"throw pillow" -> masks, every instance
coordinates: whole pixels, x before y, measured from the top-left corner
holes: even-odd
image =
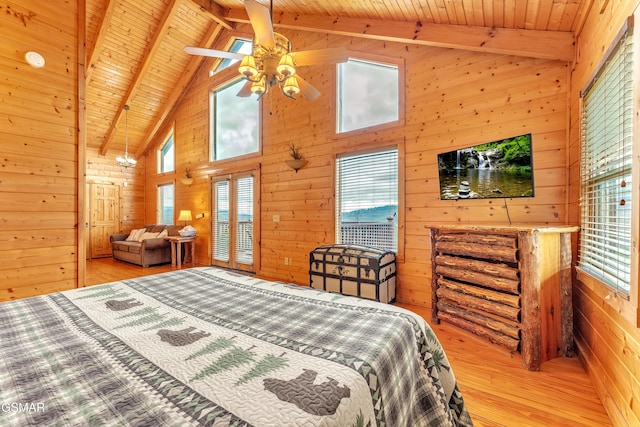
[[[168,237],[168,230],[166,229],[165,228],[162,232],[161,231],[157,237],[158,238],[164,238]]]
[[[132,229],[129,235],[125,240],[128,241],[139,241],[139,237],[145,232],[145,229],[143,228],[141,229]]]
[[[138,241],[142,242],[144,240],[148,239],[152,239],[157,238],[159,233],[151,232],[144,232],[140,237]]]

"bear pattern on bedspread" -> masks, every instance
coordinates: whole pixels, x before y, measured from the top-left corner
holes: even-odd
[[[397,307],[275,282],[270,282],[214,268],[194,268],[5,303],[0,312],[0,323],[7,326],[0,332],[0,402],[42,402],[44,411],[11,411],[0,413],[0,424],[38,423],[121,425],[305,425],[328,426],[377,425],[381,426],[472,425],[444,352],[425,320]]]

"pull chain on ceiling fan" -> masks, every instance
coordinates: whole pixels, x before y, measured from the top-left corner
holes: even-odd
[[[284,35],[273,32],[273,0],[270,3],[270,9],[254,0],[245,0],[244,5],[255,33],[253,38],[251,55],[243,55],[238,53],[188,46],[184,48],[185,52],[195,55],[235,59],[240,60],[239,72],[247,82],[239,92],[237,96],[245,97],[255,93],[260,100],[272,87],[277,85],[284,96],[294,99],[298,93],[310,100],[316,99],[320,95],[319,91],[301,77],[298,73],[297,67],[321,64],[346,62],[348,58],[347,48],[341,47],[295,52],[291,52],[291,42]]]

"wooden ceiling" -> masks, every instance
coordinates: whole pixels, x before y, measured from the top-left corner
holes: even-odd
[[[242,0],[87,0],[86,68],[87,146],[98,149],[101,155],[113,152],[118,155],[125,151],[125,124],[124,105],[130,106],[127,119],[129,154],[138,159],[151,144],[204,58],[187,55],[183,50],[185,45],[222,48],[235,31],[252,32]],[[274,27],[361,37],[434,46],[571,61],[574,55],[574,34],[578,32],[592,1],[575,0],[273,0]],[[256,0],[268,7],[270,0]]]

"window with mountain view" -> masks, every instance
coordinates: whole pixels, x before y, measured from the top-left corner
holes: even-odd
[[[394,252],[398,250],[398,169],[398,150],[395,148],[338,156],[336,163],[336,243],[364,245]]]

